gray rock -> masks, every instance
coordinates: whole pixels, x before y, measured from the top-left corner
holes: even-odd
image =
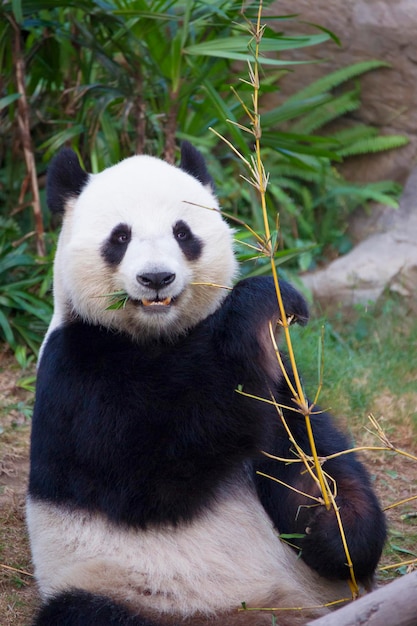
[[[392,66],[367,73],[360,78],[362,107],[351,116],[355,121],[371,124],[380,128],[383,134],[406,134],[411,142],[403,148],[369,156],[360,156],[349,159],[341,167],[346,179],[366,182],[387,179],[404,182],[417,159],[417,0],[308,0],[276,0],[268,10],[273,15],[288,15],[297,13],[304,24],[299,24],[295,21],[271,22],[271,26],[288,33],[320,32],[304,23],[320,24],[332,30],[341,40],[341,47],[331,41],[322,45],[288,51],[282,54],[282,58],[297,60],[318,60],[322,62],[298,66],[280,79],[278,92],[270,96],[269,106],[274,106],[306,85],[328,73],[357,62],[372,59],[384,60]]]
[[[398,210],[381,210],[376,220],[374,216],[367,220],[374,232],[353,248],[348,254],[335,260],[324,269],[301,277],[305,285],[312,291],[314,298],[326,304],[344,304],[349,305],[376,301],[386,289],[408,297],[417,299],[417,169],[415,169],[407,181]],[[362,217],[362,228],[366,231],[367,219]]]

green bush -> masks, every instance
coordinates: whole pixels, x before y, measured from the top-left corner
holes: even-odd
[[[47,259],[38,260],[32,253],[28,252],[28,245],[25,241],[21,243],[13,241],[19,236],[19,228],[12,219],[6,220],[0,217],[0,341],[8,344],[13,350],[18,351],[20,345],[26,345],[36,354],[49,322],[52,311],[51,301],[46,292],[49,288],[51,263]]]

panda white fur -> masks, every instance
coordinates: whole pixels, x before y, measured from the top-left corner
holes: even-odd
[[[303,417],[296,411],[269,339],[269,322],[277,323],[279,316],[274,284],[267,278],[245,279],[231,289],[237,270],[232,248],[232,232],[221,217],[209,174],[200,153],[185,142],[179,169],[151,156],[134,156],[94,176],[84,173],[74,152],[65,148],[52,162],[48,176],[48,202],[51,209],[64,215],[54,269],[55,312],[41,351],[33,422],[27,518],[35,572],[44,605],[34,624],[72,626],[254,625],[271,624],[271,612],[239,610],[244,607],[276,607],[276,620],[282,626],[297,626],[328,611],[322,604],[349,595],[346,559],[334,513],[276,481],[259,477],[258,470],[317,497],[318,489],[299,464],[283,464],[263,455],[262,450],[287,459],[294,455],[275,406],[237,393],[239,387],[259,398],[277,398],[300,446],[309,450]],[[327,461],[324,468],[338,481],[337,498],[357,578],[365,582],[373,575],[385,537],[385,521],[365,470],[353,454]],[[349,447],[326,413],[314,415],[313,426],[319,454],[323,456]],[[304,323],[309,315],[304,300],[290,285],[280,283],[287,314]],[[279,538],[277,533],[302,533],[296,540],[302,558]],[[128,295],[121,309],[108,308],[116,291]]]

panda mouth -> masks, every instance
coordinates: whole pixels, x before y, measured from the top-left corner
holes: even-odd
[[[161,310],[170,308],[175,302],[176,298],[174,297],[159,298],[159,295],[154,299],[146,299],[144,298],[140,300],[137,300],[134,302],[148,311]]]

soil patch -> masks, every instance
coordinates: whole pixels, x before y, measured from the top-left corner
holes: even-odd
[[[25,522],[25,500],[27,485],[30,426],[22,411],[32,399],[30,393],[19,388],[17,382],[21,375],[12,358],[3,354],[0,359],[0,617],[0,626],[28,626],[38,603],[38,596],[32,574],[29,545]]]

